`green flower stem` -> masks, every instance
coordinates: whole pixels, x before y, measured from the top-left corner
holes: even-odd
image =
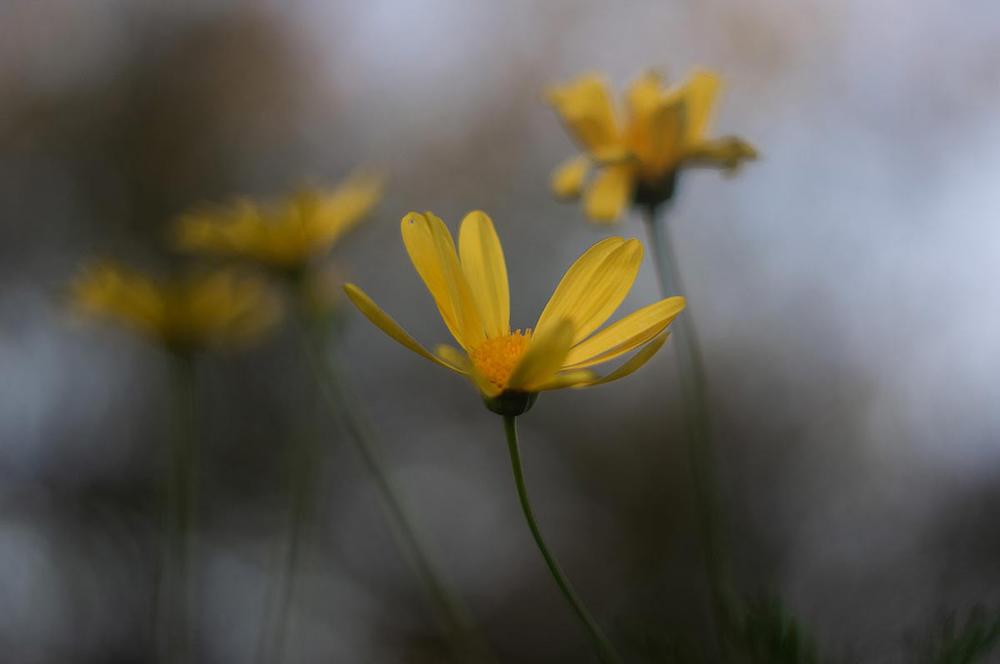
[[[194,660],[195,646],[195,627],[197,622],[195,597],[197,586],[193,563],[196,554],[198,455],[196,435],[196,401],[194,360],[188,353],[174,352],[171,357],[171,396],[172,404],[170,456],[165,486],[164,559],[158,582],[157,594],[160,650],[162,659],[167,662],[190,662]]]
[[[731,631],[734,613],[727,566],[724,554],[721,507],[715,476],[705,372],[702,352],[691,312],[687,310],[673,323],[680,328],[674,335],[679,367],[684,427],[687,435],[689,461],[692,471],[696,509],[700,524],[699,530],[711,596],[712,610],[723,658],[728,658],[728,635]],[[661,289],[662,296],[687,295],[677,260],[673,252],[666,219],[657,217],[655,211],[650,210],[646,219]]]
[[[289,523],[284,544],[278,555],[277,571],[273,576],[259,636],[256,661],[260,664],[273,664],[283,661],[286,638],[288,630],[288,619],[296,584],[296,573],[300,559],[304,531],[311,516],[315,500],[315,470],[318,465],[315,431],[310,430],[306,435],[300,436],[290,451],[291,463],[289,478],[290,503],[289,510]]]
[[[515,416],[504,416],[503,420],[511,461],[514,480],[520,503],[526,522],[551,574],[563,595],[584,627],[592,641],[600,660],[605,664],[622,664],[621,659],[599,626],[576,594],[555,558],[551,553],[544,541],[533,514],[526,488],[519,448]]]
[[[336,416],[351,438],[382,499],[392,535],[397,545],[426,586],[438,614],[454,642],[460,662],[475,662],[492,663],[496,661],[485,639],[471,618],[467,609],[444,582],[432,563],[407,511],[404,502],[389,475],[374,445],[375,435],[356,398],[339,378],[339,374],[330,353],[324,352],[321,335],[307,332],[303,336],[305,349],[328,408]]]

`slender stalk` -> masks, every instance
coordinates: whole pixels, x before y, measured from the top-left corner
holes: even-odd
[[[196,642],[195,627],[197,621],[195,596],[197,585],[193,565],[197,543],[197,508],[198,452],[196,436],[196,407],[194,359],[188,354],[175,351],[171,358],[171,394],[172,404],[170,456],[165,491],[164,549],[165,555],[157,591],[161,625],[159,634],[161,659],[167,662],[193,662]]]
[[[515,485],[522,510],[528,526],[551,574],[563,595],[584,627],[592,641],[600,660],[605,664],[621,664],[621,659],[599,626],[576,594],[557,561],[545,543],[533,514],[524,479],[517,434],[516,416],[504,416],[503,418]]]
[[[290,504],[287,537],[278,553],[278,569],[273,575],[258,640],[256,661],[260,664],[273,664],[283,661],[285,644],[288,631],[288,619],[296,585],[296,573],[300,560],[303,536],[315,502],[315,469],[317,462],[314,430],[298,438],[290,451],[291,465],[289,480]]]
[[[733,624],[733,610],[723,542],[721,507],[715,476],[705,373],[703,357],[694,321],[690,312],[684,312],[675,323],[680,329],[674,334],[680,375],[683,418],[695,494],[695,501],[699,522],[699,531],[711,597],[712,612],[723,659],[728,659],[728,636]],[[646,219],[663,297],[686,293],[677,259],[673,252],[666,220],[658,217],[651,209]]]
[[[358,452],[381,497],[393,538],[428,591],[435,609],[454,642],[460,661],[491,663],[496,661],[487,644],[463,603],[458,599],[443,580],[433,564],[406,508],[404,501],[389,475],[374,444],[375,436],[372,428],[363,415],[363,411],[355,397],[339,378],[339,373],[330,354],[323,352],[322,340],[307,332],[303,336],[304,347],[328,408],[338,419],[353,441]]]

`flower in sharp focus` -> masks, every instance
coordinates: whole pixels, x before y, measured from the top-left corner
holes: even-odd
[[[745,161],[755,159],[758,153],[749,143],[737,137],[708,138],[708,131],[713,106],[720,87],[720,78],[712,72],[697,69],[682,85],[667,88],[659,74],[651,71],[635,81],[626,92],[624,118],[618,115],[603,77],[596,74],[586,74],[565,85],[551,89],[547,97],[584,153],[563,163],[553,173],[551,186],[559,197],[574,198],[583,195],[585,212],[593,220],[603,223],[615,222],[630,203],[653,208],[672,196],[677,174],[681,168],[704,166],[733,171]],[[593,165],[598,171],[588,184],[587,179]]]
[[[330,250],[337,241],[366,217],[381,197],[383,180],[374,174],[355,174],[330,191],[304,190],[272,205],[262,205],[249,200],[241,200],[227,206],[207,208],[182,216],[175,225],[175,244],[183,251],[251,261],[285,272],[297,273]]]
[[[425,358],[472,379],[493,411],[514,416],[529,408],[537,392],[567,387],[582,387],[606,383],[627,376],[647,362],[666,341],[668,324],[684,309],[684,297],[671,297],[647,306],[599,330],[626,297],[638,273],[643,251],[640,241],[611,236],[588,249],[567,271],[532,329],[511,329],[507,270],[502,248],[489,216],[476,210],[462,220],[457,250],[447,226],[432,213],[410,213],[401,221],[403,241],[414,267],[432,295],[442,319],[461,349],[439,344],[432,353],[419,344],[354,284],[344,286],[348,296],[369,320],[402,345]],[[634,351],[639,351],[610,374],[599,376],[590,368]]]
[[[278,321],[281,312],[280,301],[272,290],[260,279],[225,269],[191,274],[175,280],[162,282],[104,260],[85,269],[71,285],[73,303],[76,309],[88,315],[112,320],[158,341],[174,350],[187,351],[210,347],[230,347],[246,345],[258,339]]]

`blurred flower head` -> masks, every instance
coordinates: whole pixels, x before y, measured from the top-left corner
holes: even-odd
[[[682,85],[667,88],[658,72],[649,72],[633,83],[625,94],[625,117],[620,117],[614,106],[605,80],[597,74],[586,74],[565,85],[550,89],[548,98],[573,137],[585,152],[563,163],[553,173],[551,186],[559,197],[575,198],[583,194],[585,213],[595,221],[607,223],[616,221],[630,204],[654,207],[672,196],[677,172],[684,167],[705,166],[733,171],[745,161],[757,158],[756,150],[741,138],[730,136],[713,139],[708,137],[711,114],[720,85],[720,78],[712,72],[697,69]],[[598,171],[588,186],[587,179],[593,165]]]
[[[169,282],[162,282],[104,260],[84,269],[72,284],[73,303],[76,309],[86,314],[111,320],[141,333],[175,350],[187,351],[213,347],[241,347],[257,340],[280,319],[280,301],[271,288],[261,279],[227,270],[193,273]]]
[[[651,304],[598,331],[626,297],[638,273],[643,251],[638,240],[609,237],[590,248],[567,271],[532,329],[511,329],[507,270],[502,248],[489,216],[476,210],[462,220],[457,250],[447,226],[432,213],[410,213],[401,221],[403,242],[415,268],[434,299],[442,319],[461,349],[439,344],[432,353],[415,341],[359,288],[351,283],[345,287],[348,296],[369,320],[402,345],[425,358],[469,378],[481,392],[489,408],[506,415],[517,415],[529,408],[537,392],[567,387],[583,387],[605,383],[627,376],[648,361],[665,342],[667,326],[685,306],[683,297],[673,297]],[[589,368],[637,350],[636,354],[610,374],[600,377]]]
[[[252,261],[274,269],[294,273],[298,272],[329,251],[338,240],[366,217],[381,197],[383,180],[376,175],[359,173],[351,176],[331,191],[304,190],[271,205],[262,205],[250,200],[240,200],[228,206],[207,208],[182,216],[175,225],[175,242],[178,248],[187,252]]]

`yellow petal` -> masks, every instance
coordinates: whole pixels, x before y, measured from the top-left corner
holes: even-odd
[[[639,151],[644,175],[650,178],[658,178],[676,166],[683,152],[686,121],[686,110],[682,96],[674,96],[664,99],[651,110],[648,119],[648,130],[647,143],[640,146]]]
[[[485,338],[480,318],[468,284],[460,266],[452,237],[444,223],[431,213],[421,214],[411,212],[404,217],[401,223],[402,237],[412,263],[433,297],[444,322],[453,336],[463,348],[467,349]]]
[[[590,160],[585,156],[577,156],[566,161],[555,170],[551,179],[551,187],[556,196],[563,198],[575,198],[579,196],[590,167]]]
[[[559,373],[550,380],[538,387],[536,391],[548,391],[570,387],[585,386],[591,383],[598,378],[593,372],[586,370],[576,370]]]
[[[629,88],[626,93],[626,105],[628,112],[628,123],[627,134],[632,151],[641,159],[648,159],[651,148],[650,132],[650,119],[654,111],[661,105],[668,94],[679,98],[679,93],[665,90],[663,86],[662,77],[656,72],[651,71],[636,80]]]
[[[647,116],[660,101],[665,92],[662,75],[655,71],[649,71],[632,83],[626,93],[626,104],[631,122],[635,122]]]
[[[175,313],[175,334],[192,343],[235,346],[247,344],[259,338],[279,320],[282,313],[281,300],[262,279],[237,273],[231,270],[219,269],[212,272],[190,275],[172,288]]]
[[[481,393],[488,397],[495,397],[501,392],[499,388],[483,376],[475,367],[466,354],[450,346],[441,344],[435,348],[435,353],[443,360],[455,365],[473,384]]]
[[[577,387],[586,387],[604,384],[618,380],[632,374],[650,360],[660,349],[669,337],[669,333],[664,332],[658,336],[627,361],[610,374],[589,383],[574,385]]]
[[[349,283],[344,285],[344,291],[353,304],[379,329],[406,348],[427,359],[459,373],[464,373],[459,367],[432,354],[403,330],[399,324],[375,304],[368,295],[355,285]]]
[[[642,308],[609,326],[580,343],[572,349],[566,359],[565,369],[579,369],[610,360],[632,351],[662,332],[685,307],[685,299],[681,297],[670,297]]]
[[[458,341],[465,347],[471,347],[483,341],[486,337],[481,315],[460,262],[452,236],[444,221],[428,210],[424,215],[431,229],[448,288],[463,336]]]
[[[508,276],[502,247],[491,220],[484,212],[474,211],[465,216],[461,224],[459,238],[459,248],[462,268],[477,306],[486,334],[492,338],[509,334],[510,305]]]
[[[108,261],[100,261],[84,269],[71,285],[74,304],[78,310],[89,315],[111,319],[154,336],[163,336],[169,324],[169,308],[163,287],[148,277]]]
[[[383,188],[383,179],[376,174],[357,171],[329,192],[304,192],[300,194],[302,201],[308,203],[302,210],[307,213],[303,221],[313,250],[320,250],[331,245],[365,218],[381,197]]]
[[[605,323],[617,309],[630,291],[639,271],[643,255],[643,246],[638,240],[629,239],[618,249],[610,254],[594,275],[593,284],[585,290],[570,316],[573,321],[576,333],[573,340],[574,345],[584,339]]]
[[[684,88],[686,115],[685,140],[689,143],[697,142],[707,133],[714,104],[721,86],[721,79],[712,72],[705,70],[695,70]]]
[[[585,74],[566,85],[550,90],[548,97],[573,136],[589,151],[596,151],[608,148],[620,142],[620,138],[610,94],[603,78],[596,74]]]
[[[564,318],[572,320],[575,329],[574,344],[578,343],[599,327],[611,316],[627,295],[638,273],[643,251],[641,243],[634,239],[609,238],[596,244],[574,263],[560,282],[541,315],[536,326],[536,334],[543,333],[551,324]]]
[[[569,311],[575,306],[597,269],[612,252],[624,245],[625,239],[612,236],[600,241],[592,246],[576,259],[564,275],[550,297],[535,326],[535,334],[543,332],[547,326],[567,316]]]
[[[703,141],[688,148],[684,155],[684,162],[686,166],[699,166],[719,168],[726,171],[734,171],[746,161],[751,161],[758,158],[758,153],[752,145],[738,137],[725,137],[708,141]]]
[[[558,373],[572,344],[575,329],[570,319],[563,319],[548,327],[542,334],[536,333],[524,354],[521,358],[507,382],[505,389],[528,392],[532,392],[548,382]]]
[[[604,223],[614,222],[618,219],[630,201],[634,187],[634,169],[631,164],[615,164],[604,167],[594,180],[585,195],[584,202],[585,214],[592,219]]]

